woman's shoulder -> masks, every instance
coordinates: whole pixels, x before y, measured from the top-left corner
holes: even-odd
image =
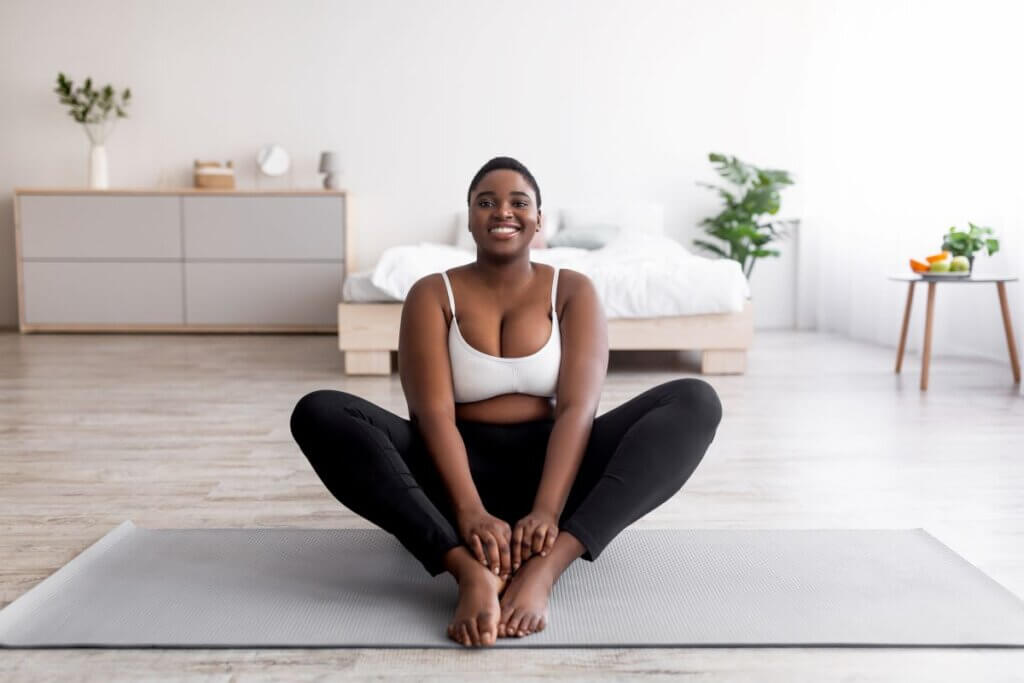
[[[560,290],[563,286],[576,287],[583,286],[591,280],[583,273],[572,269],[538,262],[533,262],[535,266],[541,266],[557,273],[559,278],[558,283]]]
[[[565,285],[574,286],[583,286],[587,283],[590,283],[590,279],[582,272],[568,268],[560,267],[557,271],[559,275],[559,286]]]
[[[566,303],[578,297],[596,297],[596,291],[590,278],[582,272],[568,268],[561,268],[557,269],[558,277],[556,299],[556,308],[561,312]]]
[[[582,272],[568,268],[557,268],[558,280],[558,291],[560,299],[562,293],[570,294],[586,288],[593,288],[593,285],[589,277]]]
[[[445,285],[440,272],[436,272],[422,277],[415,281],[409,290],[404,301],[404,305],[414,307],[428,307],[439,306],[448,318],[449,316],[447,294]]]

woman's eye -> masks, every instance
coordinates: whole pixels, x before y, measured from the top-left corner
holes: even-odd
[[[490,200],[479,200],[477,204],[480,207],[484,207],[493,206],[494,202]],[[513,205],[520,208],[529,206],[529,202],[522,200],[518,200],[514,202],[513,201]]]

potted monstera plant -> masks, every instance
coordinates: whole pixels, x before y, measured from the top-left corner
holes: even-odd
[[[723,154],[712,153],[708,155],[717,173],[731,185],[726,187],[704,183],[697,183],[715,191],[724,202],[724,208],[715,216],[703,219],[700,223],[707,234],[717,239],[720,243],[699,239],[693,241],[696,246],[707,252],[738,261],[745,276],[749,279],[758,258],[779,256],[780,251],[769,247],[770,243],[787,236],[790,228],[795,227],[797,221],[773,219],[781,207],[781,190],[794,183],[787,171],[757,167]]]

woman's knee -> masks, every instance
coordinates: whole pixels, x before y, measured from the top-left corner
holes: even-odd
[[[721,420],[722,414],[722,406],[718,395],[714,388],[706,381],[696,378],[685,378],[671,381],[662,385],[668,400],[680,406],[690,416],[696,414],[705,425],[711,429],[716,429]]]
[[[325,425],[345,416],[344,407],[352,396],[342,391],[329,389],[322,389],[310,392],[299,399],[294,408],[290,420],[290,426],[293,437],[299,442],[313,431],[320,431]]]

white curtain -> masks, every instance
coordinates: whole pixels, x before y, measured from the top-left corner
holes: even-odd
[[[994,228],[1002,248],[993,258],[981,254],[975,261],[975,272],[1024,274],[1024,45],[1018,33],[1024,24],[1024,2],[923,2],[825,3],[813,9],[815,34],[808,53],[804,98],[799,108],[804,145],[802,174],[803,220],[801,228],[798,325],[896,347],[908,285],[886,280],[888,273],[909,273],[908,259],[938,252],[942,235],[952,224],[966,230],[968,221]],[[1009,363],[995,284],[956,285],[938,285],[932,353],[981,356]],[[922,342],[926,287],[917,285],[907,350],[919,350]],[[1024,319],[1024,284],[1007,284],[1019,347]]]

